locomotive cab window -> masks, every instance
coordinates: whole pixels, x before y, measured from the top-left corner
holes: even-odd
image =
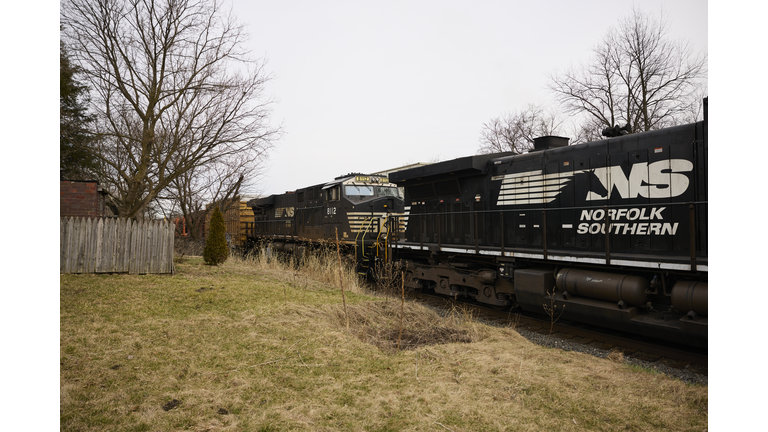
[[[339,188],[340,187],[336,186],[325,190],[325,201],[338,201],[339,199]]]

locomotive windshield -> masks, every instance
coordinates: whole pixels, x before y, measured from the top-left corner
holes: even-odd
[[[393,197],[400,198],[401,196],[397,187],[364,185],[356,185],[346,185],[344,190],[346,197]]]
[[[374,190],[373,186],[361,185],[346,185],[345,188],[345,194],[348,196],[374,196]]]
[[[385,196],[389,196],[399,198],[401,197],[399,189],[397,187],[393,187],[379,186],[381,187],[376,187],[377,192],[377,196],[383,197]]]

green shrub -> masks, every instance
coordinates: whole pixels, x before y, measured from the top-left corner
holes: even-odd
[[[228,249],[226,241],[226,229],[222,213],[216,205],[211,218],[210,227],[203,253],[203,257],[206,264],[213,265],[217,265],[223,263],[228,258]]]

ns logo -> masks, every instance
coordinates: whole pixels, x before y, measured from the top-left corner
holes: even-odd
[[[650,164],[646,162],[633,164],[628,177],[620,166],[613,166],[581,171],[582,172],[592,172],[598,179],[607,192],[606,197],[593,191],[589,191],[586,198],[587,201],[605,200],[610,198],[611,194],[615,191],[624,199],[630,199],[639,197],[648,198],[672,198],[683,194],[689,188],[689,178],[683,173],[693,171],[693,163],[684,159],[671,159],[654,162]]]
[[[624,171],[621,165],[565,172],[557,172],[544,174],[542,170],[515,173],[492,177],[492,180],[502,180],[497,205],[546,204],[554,201],[562,192],[565,187],[573,181],[573,177],[578,174],[594,175],[599,182],[592,182],[593,190],[588,190],[583,198],[587,201],[606,200],[617,194],[623,199],[644,198],[673,198],[681,195],[688,189],[690,181],[686,173],[693,170],[693,163],[684,159],[667,159],[651,163],[645,162],[633,164],[628,175]]]

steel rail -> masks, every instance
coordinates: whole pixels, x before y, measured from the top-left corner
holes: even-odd
[[[661,341],[653,341],[634,335],[616,332],[607,329],[570,322],[553,322],[549,319],[533,316],[520,311],[510,310],[500,311],[476,304],[456,301],[450,298],[426,293],[415,293],[416,298],[430,303],[437,307],[445,307],[447,302],[457,302],[483,314],[486,317],[519,327],[529,326],[539,330],[543,334],[549,333],[555,337],[574,337],[582,339],[581,343],[586,345],[595,344],[606,350],[614,349],[620,351],[626,356],[639,358],[648,361],[665,361],[669,366],[681,369],[688,365],[707,367],[708,361],[708,353],[693,348],[677,346]]]

